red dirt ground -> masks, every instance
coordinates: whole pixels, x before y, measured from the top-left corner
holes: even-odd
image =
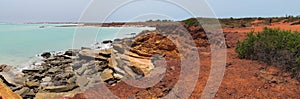
[[[274,66],[269,66],[263,63],[256,61],[241,59],[237,58],[237,53],[234,52],[236,42],[246,38],[246,32],[250,32],[252,30],[257,31],[261,31],[265,27],[269,27],[274,28],[279,27],[282,29],[296,31],[300,31],[300,25],[291,26],[290,23],[273,23],[272,26],[261,26],[241,28],[225,28],[224,31],[226,37],[226,41],[231,48],[227,48],[227,62],[225,74],[222,82],[217,93],[216,92],[215,98],[269,98],[300,98],[300,83],[296,80],[291,78],[289,72],[285,72]],[[179,76],[180,66],[177,65],[181,63],[179,62],[181,61],[171,60],[167,62],[168,64],[167,71],[166,75],[161,82],[150,88],[144,89],[135,88],[127,85],[123,82],[118,83],[117,85],[109,88],[113,93],[123,99],[130,97],[135,97],[139,99],[148,99],[159,98],[165,96],[171,90],[173,86],[177,81]],[[202,47],[198,50],[200,54],[201,64],[198,80],[190,99],[196,99],[200,98],[205,87],[210,71],[210,51],[208,47],[206,48]],[[88,98],[90,97],[99,96],[96,89],[92,89],[85,92],[74,97],[76,99]]]

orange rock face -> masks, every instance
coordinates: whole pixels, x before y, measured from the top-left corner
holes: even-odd
[[[19,97],[19,95],[12,92],[10,88],[7,87],[4,83],[0,82],[0,96],[2,96],[1,99],[22,99],[20,95]]]

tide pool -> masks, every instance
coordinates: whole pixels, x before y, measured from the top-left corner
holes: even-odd
[[[130,33],[138,33],[144,30],[153,30],[156,28],[146,27],[94,27],[90,26],[78,27],[56,27],[64,24],[0,24],[0,64],[6,64],[16,66],[20,66],[26,63],[35,58],[35,54],[36,55],[43,52],[54,51],[61,51],[69,49],[77,49],[81,47],[91,47],[92,44],[96,42],[101,42],[105,40],[113,40],[119,38],[131,37]]]

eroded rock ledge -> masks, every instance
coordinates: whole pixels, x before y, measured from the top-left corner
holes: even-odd
[[[83,48],[79,50],[70,50],[66,51],[62,54],[53,56],[49,56],[47,52],[42,55],[45,57],[44,63],[37,65],[34,68],[22,70],[22,73],[16,73],[10,72],[14,70],[11,66],[3,65],[0,66],[0,77],[3,82],[14,92],[18,94],[24,98],[41,98],[48,97],[49,95],[53,96],[52,98],[64,96],[65,97],[71,96],[84,90],[94,86],[96,83],[100,83],[104,82],[108,85],[114,86],[118,82],[123,78],[130,79],[139,79],[149,74],[155,67],[152,63],[157,57],[153,54],[164,55],[171,55],[174,57],[179,57],[175,46],[172,42],[168,42],[167,38],[164,37],[155,33],[149,32],[142,35],[134,39],[132,38],[128,38],[124,39],[120,42],[115,42],[111,45],[114,47],[108,49],[102,50],[96,50],[87,48]],[[154,42],[153,45],[148,45],[146,44],[152,42],[145,42],[145,40]]]

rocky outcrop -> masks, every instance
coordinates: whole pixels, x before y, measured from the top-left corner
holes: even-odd
[[[41,64],[29,69],[23,69],[21,74],[15,74],[15,76],[7,75],[12,73],[6,73],[10,67],[5,65],[0,65],[0,77],[4,83],[10,87],[14,92],[18,94],[24,98],[34,98],[37,94],[40,99],[47,94],[56,93],[78,93],[93,86],[97,83],[105,82],[109,85],[115,85],[118,81],[124,77],[135,79],[148,74],[154,67],[150,60],[137,58],[138,57],[130,57],[134,54],[121,54],[116,50],[112,48],[108,49],[100,50],[96,50],[86,48],[79,50],[69,50],[60,55],[54,55],[50,57],[48,54],[43,55],[45,58],[44,63]],[[125,46],[120,44],[120,50]],[[125,51],[128,52],[128,50]]]

